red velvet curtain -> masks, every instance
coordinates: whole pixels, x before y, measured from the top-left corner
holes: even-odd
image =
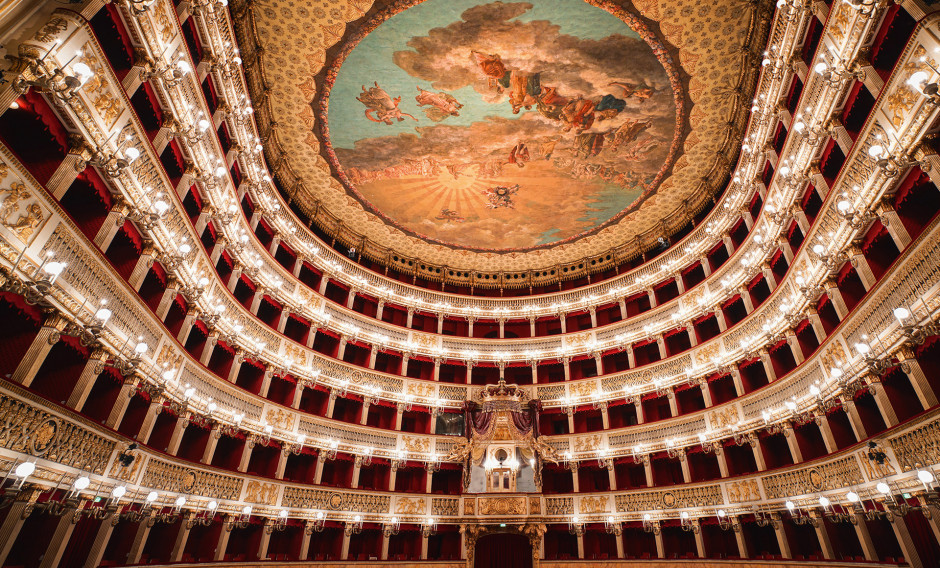
[[[477,541],[474,557],[474,568],[502,568],[506,567],[519,568],[532,568],[532,550],[526,535],[507,533],[497,533],[484,536]]]

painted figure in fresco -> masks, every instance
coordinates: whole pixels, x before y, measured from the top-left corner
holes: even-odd
[[[476,51],[471,51],[472,55],[487,78],[488,83],[488,87],[493,88],[500,94],[504,87],[508,87],[508,81],[502,84],[501,82],[507,74],[507,70],[498,54],[486,54]]]
[[[449,222],[462,223],[466,220],[456,211],[448,208],[443,208],[440,212],[436,217],[437,220],[441,220]]]
[[[634,97],[642,101],[651,98],[656,91],[654,88],[647,85],[639,85],[623,82],[612,82],[607,85],[620,88],[623,92],[622,96],[625,98]]]
[[[415,97],[419,107],[430,106],[422,109],[429,119],[439,122],[450,116],[459,116],[459,109],[463,107],[456,98],[449,94],[441,92],[436,93],[422,89],[419,85],[419,94]]]
[[[447,171],[453,176],[455,180],[462,174],[464,170],[477,164],[471,162],[466,163],[450,164],[446,166]]]
[[[540,83],[540,73],[527,73],[514,70],[509,73],[509,100],[513,113],[517,114],[524,108],[529,111],[533,106],[537,104],[538,98],[541,94],[542,90]]]
[[[487,199],[487,207],[492,209],[501,208],[515,208],[514,204],[512,200],[512,196],[519,191],[520,187],[517,183],[511,186],[498,186],[486,189],[482,192]]]
[[[611,132],[609,136],[611,137],[610,151],[616,151],[622,145],[627,145],[636,141],[638,137],[652,125],[652,120],[648,119],[643,121],[637,120],[628,120],[616,130]]]
[[[589,158],[597,155],[603,150],[606,133],[591,132],[578,134],[575,139],[575,156],[577,157],[583,152],[585,158]]]
[[[546,160],[550,160],[555,148],[557,144],[561,137],[557,138],[552,138],[548,140],[541,143],[539,147],[539,151],[541,156]]]
[[[590,100],[579,97],[569,102],[562,110],[560,117],[565,124],[564,131],[570,131],[572,128],[578,134],[592,127],[595,119],[595,103]]]
[[[520,168],[523,168],[526,162],[530,161],[531,158],[530,153],[525,143],[520,141],[511,150],[507,163],[516,165]]]
[[[616,116],[626,108],[626,100],[618,98],[611,94],[605,94],[595,105],[595,113],[597,121],[602,121],[610,119]]]
[[[415,117],[407,113],[403,113],[398,107],[401,100],[401,96],[394,98],[394,99],[375,82],[375,86],[367,89],[362,85],[362,93],[356,98],[366,106],[365,117],[374,122],[382,122],[388,125],[392,125],[392,119],[397,119],[400,123],[407,117],[417,121]]]

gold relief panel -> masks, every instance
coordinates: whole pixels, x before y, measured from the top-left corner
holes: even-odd
[[[738,409],[734,405],[730,405],[726,407],[707,414],[712,429],[719,429],[730,425],[735,424],[739,421]]]
[[[249,480],[245,488],[245,495],[243,500],[248,503],[268,505],[275,505],[277,501],[279,486],[273,483],[264,483],[254,480]]]
[[[513,515],[526,515],[526,497],[483,497],[479,498],[479,511],[480,515],[494,516]]]
[[[729,503],[738,503],[752,501],[756,501],[761,499],[760,490],[756,479],[747,479],[728,484],[726,487]]]
[[[12,232],[21,243],[28,244],[33,236],[49,217],[49,212],[40,203],[38,198],[23,184],[16,180],[8,184],[4,183],[0,188],[0,225]]]
[[[695,354],[696,364],[700,366],[706,366],[718,357],[721,351],[721,347],[719,343],[710,343],[698,349]]]
[[[425,515],[426,503],[424,499],[420,497],[399,497],[396,502],[395,509],[396,514],[403,515]]]
[[[74,423],[62,420],[34,406],[5,395],[0,395],[0,447],[34,456],[40,456],[48,460],[101,475],[105,475],[105,469],[116,444]]]
[[[275,407],[268,407],[265,413],[265,419],[267,423],[278,429],[289,431],[293,431],[294,415],[282,409]]]
[[[932,464],[940,463],[940,420],[936,419],[930,423],[896,437],[890,440],[890,445],[893,450],[898,463],[902,471],[911,471]]]
[[[569,385],[569,391],[572,397],[587,397],[593,395],[596,391],[596,384],[592,381],[583,381],[579,382],[574,382]]]
[[[541,497],[532,496],[528,498],[529,506],[529,515],[541,515]]]
[[[155,459],[149,459],[146,464],[140,485],[173,492],[192,494],[218,499],[238,500],[241,494],[243,480],[236,477],[191,468]]]
[[[619,512],[634,512],[672,508],[706,507],[720,505],[723,501],[720,485],[707,485],[666,491],[652,491],[632,493],[615,496],[615,510]]]
[[[476,499],[472,498],[464,498],[463,501],[464,515],[475,515],[476,506]]]
[[[856,453],[867,478],[872,481],[898,473],[895,468],[890,462],[884,452],[884,448],[879,444],[875,443],[875,445]],[[919,450],[915,453],[923,455]]]
[[[823,490],[840,489],[865,482],[854,454],[840,459],[813,467],[766,476],[761,478],[765,499],[778,499],[790,496],[812,493]]]
[[[307,364],[307,354],[302,348],[289,343],[285,343],[284,346],[285,355],[290,362],[295,366],[305,367]]]
[[[594,336],[593,332],[587,330],[587,332],[571,334],[563,337],[564,343],[567,348],[578,348],[586,346],[591,342]]]
[[[432,398],[434,393],[434,384],[425,384],[422,382],[407,382],[406,394],[410,394],[416,397],[423,398]]]
[[[47,22],[34,34],[33,39],[40,42],[45,43],[52,42],[58,35],[67,30],[68,26],[67,22],[64,18],[54,17]]]
[[[411,340],[418,348],[425,349],[432,349],[440,347],[441,338],[437,336],[428,334],[411,333]]]
[[[573,502],[573,498],[569,497],[546,497],[545,515],[554,516],[572,514],[574,511]]]
[[[579,510],[581,514],[585,514],[604,513],[608,512],[608,496],[589,496],[581,498],[580,503]]]
[[[603,440],[601,434],[594,434],[594,435],[578,437],[574,439],[574,452],[584,452],[595,451],[599,449]]]
[[[431,439],[427,437],[423,438],[407,436],[402,436],[402,449],[411,453],[427,453],[430,451]]]
[[[454,517],[459,516],[459,499],[455,498],[433,497],[431,503],[431,515],[440,516],[450,516]]]

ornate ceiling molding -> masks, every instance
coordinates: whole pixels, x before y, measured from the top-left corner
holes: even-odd
[[[422,239],[388,224],[372,213],[341,184],[326,158],[315,111],[324,88],[327,67],[346,42],[388,4],[373,6],[363,2],[319,8],[300,9],[277,2],[263,6],[243,1],[233,2],[232,13],[268,164],[289,207],[335,240],[356,249],[357,254],[403,272],[459,285],[517,287],[578,277],[613,267],[659,245],[658,238],[669,236],[686,225],[692,217],[711,204],[713,195],[721,188],[737,156],[758,74],[757,64],[770,23],[771,6],[764,3],[736,3],[702,6],[692,4],[660,6],[655,0],[622,7],[647,26],[676,61],[687,101],[689,129],[677,162],[654,194],[646,197],[643,205],[619,220],[568,242],[560,242],[530,251],[476,252]],[[282,22],[310,22],[293,26]]]

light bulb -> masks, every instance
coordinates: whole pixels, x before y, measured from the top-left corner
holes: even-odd
[[[175,501],[175,505],[177,508],[181,508],[186,502],[186,498],[183,496],[179,496]]]
[[[724,509],[719,509],[717,512],[718,517],[720,518],[724,518],[726,515],[726,513]]]
[[[152,503],[156,501],[159,497],[158,493],[156,491],[152,491],[150,492],[149,492],[146,498],[147,503]]]
[[[280,510],[279,516],[280,518],[285,519],[288,517],[288,513],[286,510],[282,510],[281,512]]]
[[[214,501],[210,501],[207,505],[207,509],[211,511],[215,511],[217,509],[218,505],[217,501],[213,500]]]
[[[792,501],[788,500],[785,503],[786,508],[790,511],[792,512],[795,508],[795,504]]]
[[[925,484],[933,483],[935,476],[930,472],[925,470],[921,470],[917,472],[917,476],[920,481]]]
[[[829,499],[824,496],[819,497],[819,502],[820,506],[824,507],[829,507],[830,503],[831,503]]]
[[[16,467],[14,474],[19,478],[25,479],[34,473],[35,469],[35,464],[31,462],[23,462]]]
[[[910,311],[906,308],[902,307],[898,307],[893,310],[893,314],[900,322],[910,317]]]
[[[75,480],[73,486],[76,491],[81,491],[89,487],[90,483],[90,479],[86,476],[81,476]]]
[[[125,495],[127,490],[125,486],[121,485],[115,487],[111,492],[111,496],[115,499],[119,499]]]
[[[876,485],[876,489],[881,493],[886,495],[890,493],[890,487],[884,482],[880,482]]]
[[[135,161],[140,155],[140,152],[134,147],[127,147],[124,152],[127,159],[131,162]]]
[[[847,500],[850,502],[855,503],[859,501],[859,497],[858,494],[853,491],[849,491],[846,495]]]

